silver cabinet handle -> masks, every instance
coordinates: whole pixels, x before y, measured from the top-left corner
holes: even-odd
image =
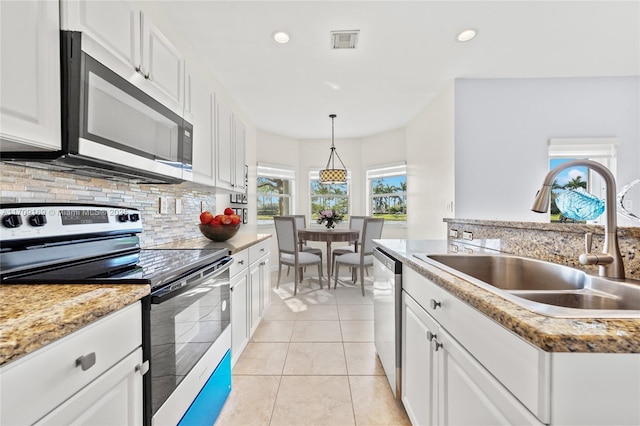
[[[440,301],[436,301],[435,299],[431,299],[430,301],[430,305],[431,309],[435,310],[436,309],[439,307],[443,306],[442,305]]]
[[[435,344],[435,349],[436,353],[440,348],[443,348],[443,344],[439,342],[436,339]]]
[[[142,65],[140,65],[135,67],[135,71],[144,76],[145,76],[144,67],[143,69]]]
[[[147,360],[140,364],[136,365],[135,370],[135,372],[140,372],[140,373],[143,377],[149,370],[149,361]]]
[[[427,331],[427,337],[430,342],[437,338],[437,335],[431,332],[432,331]]]
[[[95,352],[93,352],[89,353],[89,354],[81,356],[77,359],[76,360],[76,364],[75,362],[76,367],[80,366],[84,372],[96,364],[96,356]]]
[[[244,260],[239,260],[238,263],[239,265],[243,265],[244,264]]]

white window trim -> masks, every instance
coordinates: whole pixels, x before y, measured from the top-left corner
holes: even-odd
[[[406,167],[406,162],[402,161],[402,162],[387,163],[383,164],[368,166],[366,168],[365,177],[366,197],[365,202],[366,208],[365,210],[367,215],[372,215],[371,204],[372,192],[370,182],[373,179],[402,175],[407,176]],[[407,221],[401,222],[385,222],[385,226],[407,227]]]
[[[289,195],[291,210],[290,214],[295,214],[295,205],[296,183],[296,169],[290,166],[268,163],[264,163],[258,162],[256,174],[257,177],[268,177],[286,179],[290,181],[290,189],[291,193]],[[273,226],[273,221],[258,221],[258,226]],[[273,194],[276,196],[281,196],[281,194]],[[262,196],[258,192],[257,197]]]
[[[619,143],[618,139],[614,137],[608,138],[551,138],[548,142],[548,155],[549,159],[573,158],[585,158],[600,163],[609,169],[615,178],[617,174],[617,148]],[[598,197],[604,200],[606,192],[606,184],[599,174],[588,168],[588,174],[587,183],[589,192]],[[604,224],[604,217],[600,216],[597,220],[587,222],[594,224]]]

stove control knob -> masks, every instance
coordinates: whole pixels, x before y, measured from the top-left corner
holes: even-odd
[[[129,220],[129,216],[126,214],[121,214],[117,216],[118,221],[121,222],[127,222]]]
[[[16,214],[7,214],[9,215],[4,215],[2,218],[2,225],[7,228],[17,228],[21,226],[23,222],[21,216]]]
[[[140,220],[140,215],[136,213],[131,213],[133,214],[129,214],[129,220],[132,222],[136,222]]]
[[[29,217],[29,222],[31,226],[37,227],[41,227],[43,226],[47,223],[46,216],[42,214],[37,214]]]

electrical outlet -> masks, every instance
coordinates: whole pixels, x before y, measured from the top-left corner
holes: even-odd
[[[159,197],[159,205],[158,210],[160,214],[168,214],[168,198],[166,197]]]
[[[176,214],[182,214],[182,200],[178,198],[176,198],[175,201],[175,210]]]
[[[449,237],[456,238],[458,237],[458,231],[455,229],[450,229],[449,232]]]
[[[466,240],[473,240],[473,236],[472,232],[463,231],[463,233],[462,238]]]

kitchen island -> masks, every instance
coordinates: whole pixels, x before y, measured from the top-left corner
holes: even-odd
[[[457,274],[414,256],[461,253],[502,254],[487,247],[470,245],[457,241],[375,240],[378,246],[402,263],[402,400],[413,424],[570,424],[574,425],[639,424],[640,418],[637,402],[640,397],[640,318],[605,318],[553,317],[534,313],[464,278],[464,274]]]

